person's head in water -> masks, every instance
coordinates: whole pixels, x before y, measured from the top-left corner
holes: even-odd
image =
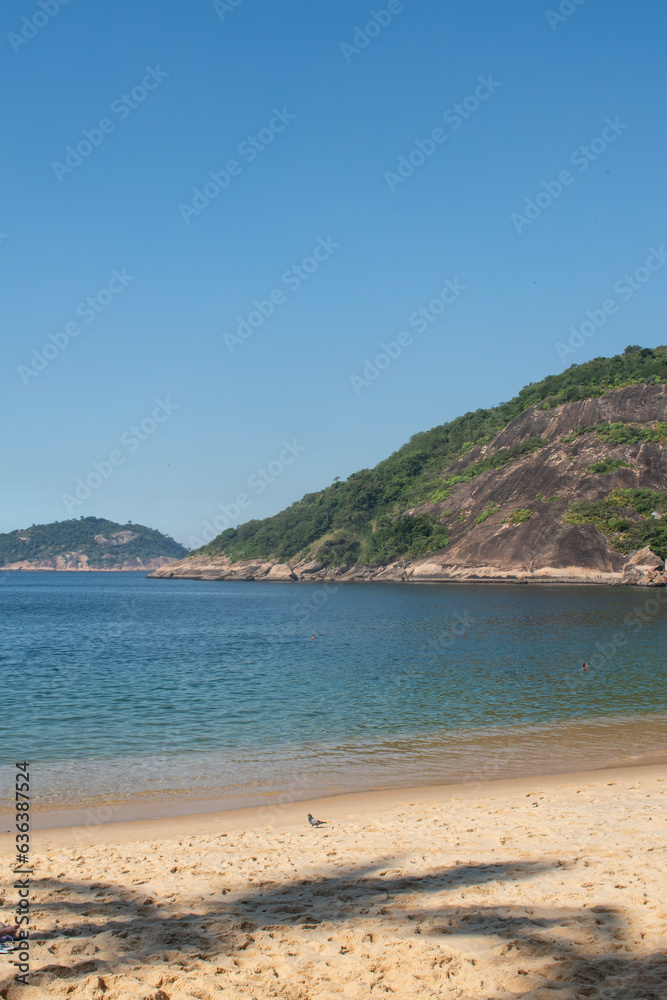
[[[589,664],[586,662],[585,661],[582,665],[582,670],[588,670],[589,668]]]

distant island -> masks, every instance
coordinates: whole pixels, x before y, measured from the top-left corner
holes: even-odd
[[[386,460],[304,498],[276,515],[227,530],[179,562],[150,574],[161,577],[246,580],[434,582],[456,580],[616,583],[667,586],[667,347],[630,346],[620,356],[600,357],[525,387],[514,399],[491,408],[477,410],[415,436]]]
[[[95,517],[85,517],[29,527],[0,535],[0,568],[4,570],[85,571],[153,571],[184,557],[188,549],[157,530],[129,522],[125,525]]]

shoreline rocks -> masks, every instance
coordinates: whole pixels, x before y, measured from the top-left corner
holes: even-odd
[[[447,561],[447,550],[413,562],[400,561],[384,566],[368,566],[324,568],[312,569],[312,563],[285,564],[272,561],[250,560],[233,563],[226,557],[192,556],[147,574],[151,578],[249,582],[253,581],[311,583],[357,583],[368,582],[391,583],[523,583],[617,585],[651,587],[667,586],[666,564],[646,548],[620,557],[617,566],[605,568],[581,566],[502,567],[491,564],[457,565]]]
[[[151,572],[158,571],[167,565],[178,561],[165,556],[142,560],[138,556],[119,565],[109,566],[90,564],[87,556],[82,553],[71,553],[66,556],[60,556],[43,560],[24,560],[9,564],[0,567],[0,571],[19,572],[127,572]]]

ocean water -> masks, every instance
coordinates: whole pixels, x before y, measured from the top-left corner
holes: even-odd
[[[67,806],[150,804],[157,814],[165,803],[199,800],[235,805],[365,788],[467,780],[599,766],[667,751],[667,591],[625,588],[506,585],[321,585],[149,580],[138,574],[0,573],[0,654],[3,671],[0,789],[10,789],[12,761],[29,759],[37,804],[44,810]]]

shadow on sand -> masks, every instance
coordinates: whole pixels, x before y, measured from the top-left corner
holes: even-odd
[[[599,905],[585,908],[469,905],[448,905],[448,890],[526,880],[559,866],[558,862],[546,861],[453,866],[436,874],[392,877],[381,865],[352,867],[331,876],[258,884],[248,893],[226,896],[222,884],[214,895],[196,902],[190,910],[107,881],[92,883],[51,879],[34,881],[39,940],[54,956],[53,964],[32,965],[31,985],[41,987],[47,995],[54,980],[67,980],[69,993],[86,977],[123,975],[128,962],[192,969],[198,961],[212,966],[224,956],[236,956],[254,943],[261,948],[261,934],[300,928],[307,932],[325,928],[334,935],[336,926],[363,916],[380,930],[387,926],[404,939],[415,933],[432,937],[433,948],[443,950],[442,987],[449,989],[456,985],[447,978],[447,951],[457,936],[482,936],[495,947],[495,966],[516,967],[541,957],[540,971],[555,988],[568,986],[579,998],[604,996],[606,1000],[666,1000],[667,958],[662,955],[634,955],[622,913]],[[0,997],[14,996],[13,974],[0,981]],[[526,981],[526,989],[512,992],[519,999],[534,990]],[[106,954],[104,962],[93,958],[98,949]],[[359,946],[360,966],[368,958]]]

